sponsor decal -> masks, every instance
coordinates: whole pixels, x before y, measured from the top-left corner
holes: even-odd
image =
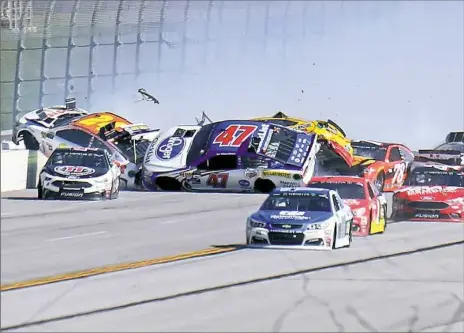
[[[291,179],[291,174],[287,172],[282,171],[266,170],[267,171],[263,171],[263,176],[273,176],[287,178]]]
[[[238,183],[240,186],[245,188],[249,187],[251,183],[247,180],[241,179],[243,180],[239,180]]]
[[[259,174],[258,173],[256,169],[251,169],[247,168],[244,173],[244,175],[245,177],[250,179],[255,177]]]
[[[272,220],[273,219],[292,220],[308,220],[311,218],[309,217],[304,216],[305,213],[304,212],[292,211],[281,211],[278,215],[276,214],[270,216]]]
[[[271,143],[267,146],[265,154],[269,157],[274,159],[277,154],[280,144],[280,142],[274,142],[272,143]]]
[[[425,213],[418,213],[413,216],[416,218],[422,218],[437,219],[439,218],[439,214]]]
[[[407,189],[407,195],[424,194],[444,193],[451,192],[456,192],[456,188],[454,187],[449,187],[434,186],[430,187],[419,187],[411,188]]]
[[[282,181],[280,181],[280,185],[283,187],[299,187],[300,185],[300,183],[298,182]]]
[[[77,166],[68,166],[64,165],[66,166],[58,166],[54,168],[54,171],[59,174],[66,176],[83,176],[90,175],[94,173],[95,173],[95,169],[87,167]]]
[[[271,232],[287,233],[289,234],[300,234],[303,232],[301,231],[295,230],[279,229],[270,229]],[[293,236],[295,238],[297,237],[295,236],[297,235]]]
[[[169,160],[174,158],[178,156],[182,151],[184,149],[185,143],[184,139],[180,137],[169,137],[162,141],[158,147],[156,151],[156,155],[159,159],[164,160]]]
[[[84,192],[62,192],[61,191],[60,196],[65,197],[83,197]]]
[[[263,147],[266,148],[269,143],[271,139],[271,135],[268,135],[267,139],[266,137],[266,142],[264,142],[264,139],[270,127],[269,125],[264,123],[263,125],[262,123],[258,131],[257,136],[260,140],[260,142],[258,146],[258,151],[261,151]]]

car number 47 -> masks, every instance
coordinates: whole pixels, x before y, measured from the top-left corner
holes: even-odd
[[[213,144],[217,144],[222,147],[240,147],[253,133],[257,128],[257,126],[251,125],[230,125],[214,139]]]

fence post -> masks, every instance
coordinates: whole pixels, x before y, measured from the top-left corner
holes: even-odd
[[[48,79],[45,73],[45,61],[46,53],[49,47],[48,39],[51,20],[51,17],[54,12],[55,7],[56,3],[56,0],[49,0],[48,5],[48,10],[46,18],[44,21],[44,34],[42,38],[41,60],[40,65],[40,70],[39,93],[39,107],[43,107],[44,87],[44,82]]]
[[[98,45],[95,38],[95,29],[97,18],[97,14],[100,8],[101,0],[96,0],[94,5],[91,22],[90,36],[89,55],[88,75],[87,90],[87,109],[90,110],[92,105],[93,82],[93,78],[95,77],[93,62],[94,50],[97,45]]]
[[[187,0],[186,3],[184,10],[183,22],[184,22],[183,26],[182,37],[181,58],[181,65],[182,69],[181,72],[184,72],[186,69],[186,54],[188,38],[187,37],[187,24],[189,16],[190,2],[192,0]]]
[[[12,123],[13,127],[17,120],[17,116],[19,111],[19,100],[20,96],[19,89],[20,85],[23,81],[21,77],[20,70],[20,64],[22,60],[22,54],[25,49],[23,42],[25,29],[23,24],[25,15],[25,11],[21,13],[19,23],[19,27],[17,47],[16,63],[14,89],[14,105],[12,115]]]
[[[70,81],[72,78],[72,74],[70,73],[71,59],[72,50],[75,48],[74,37],[74,30],[76,22],[76,15],[80,4],[80,0],[74,0],[74,2],[71,14],[69,31],[68,40],[67,53],[66,60],[65,83],[65,88],[64,99],[69,98],[70,88]]]
[[[121,45],[120,32],[121,16],[122,12],[125,2],[125,0],[119,0],[118,10],[117,11],[115,25],[115,30],[113,50],[113,54],[112,75],[112,88],[113,96],[116,92],[116,80],[119,74],[117,66],[118,52],[119,46]],[[113,110],[114,108],[115,99],[112,99]]]
[[[146,0],[141,0],[138,15],[137,37],[136,44],[135,65],[134,63],[135,69],[135,81],[137,82],[138,79],[140,74],[140,68],[139,64],[140,54],[140,49],[141,45],[145,42],[142,38],[142,26],[144,19],[144,15]]]
[[[166,8],[167,6],[168,0],[163,0],[162,8],[160,12],[160,22],[158,40],[158,46],[157,73],[157,81],[159,81],[160,75],[162,70],[161,65],[162,47],[164,43],[164,36],[163,31],[164,27],[165,15]]]

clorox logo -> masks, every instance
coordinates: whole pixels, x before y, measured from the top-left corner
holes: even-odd
[[[162,160],[169,160],[174,158],[178,156],[182,151],[184,149],[185,143],[184,139],[180,137],[169,137],[162,141],[158,147],[156,153],[157,157]]]

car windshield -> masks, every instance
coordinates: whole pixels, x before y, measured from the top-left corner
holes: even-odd
[[[191,165],[201,157],[205,154],[208,148],[208,143],[209,139],[215,128],[219,123],[213,123],[202,126],[193,139],[191,146],[188,153],[186,161],[187,165]]]
[[[464,153],[464,144],[454,143],[446,143],[434,148],[437,150],[453,150],[458,151],[462,153]]]
[[[363,184],[359,183],[351,182],[312,182],[307,186],[313,188],[322,188],[329,189],[337,191],[342,199],[366,199]]]
[[[376,145],[365,145],[357,143],[352,143],[353,151],[353,155],[367,158],[368,159],[373,159],[378,161],[382,161],[385,160],[387,149],[388,148]]]
[[[55,165],[78,166],[96,168],[105,168],[109,169],[109,165],[108,161],[103,152],[87,151],[76,151],[64,150],[66,151],[55,150],[47,163],[49,165]]]
[[[297,138],[297,134],[295,131],[284,128],[280,128],[276,127],[273,131],[267,147],[265,147],[264,155],[271,158],[283,163],[287,163],[292,153],[296,143]]]
[[[317,211],[330,212],[331,210],[330,201],[327,194],[317,193],[276,193],[270,195],[265,201],[259,210],[284,211]]]
[[[143,162],[144,157],[147,150],[151,142],[148,140],[141,139],[139,140],[134,140],[128,135],[114,141],[115,146],[117,146],[124,157],[133,163],[137,165]]]
[[[419,170],[415,170],[409,174],[404,184],[406,186],[451,186],[464,187],[464,174],[453,171],[431,170],[417,169]]]

